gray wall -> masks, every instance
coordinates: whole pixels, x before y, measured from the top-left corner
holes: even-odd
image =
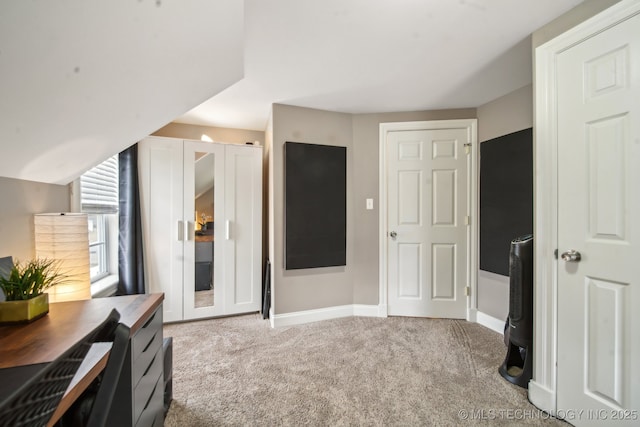
[[[533,126],[533,104],[532,85],[526,86],[478,107],[478,138],[481,143],[491,139],[524,129],[529,128]]]
[[[177,123],[172,122],[156,131],[151,135],[158,136],[171,137],[185,139],[200,140],[203,134],[209,136],[213,141],[240,144],[258,141],[260,146],[265,143],[265,131],[260,131],[214,127]]]
[[[352,138],[352,123],[350,114],[339,113],[275,104],[273,108],[273,137],[271,149],[272,161],[272,177],[273,181],[271,198],[273,203],[272,219],[274,228],[273,239],[273,251],[270,255],[274,276],[273,291],[273,310],[277,314],[350,304],[353,303],[354,243],[354,220],[353,203],[354,173],[353,165],[354,153]],[[343,267],[334,267],[284,271],[284,145],[286,141],[299,142],[347,147],[347,265]]]
[[[616,3],[621,0],[585,0],[585,1],[569,11],[535,31],[532,35],[532,45],[534,49],[544,43],[559,35]]]
[[[529,85],[479,107],[478,108],[478,135],[481,142],[533,126],[533,111],[534,106],[533,93],[533,86]],[[620,0],[587,0],[571,10],[537,30],[531,36],[532,50],[537,47],[614,4]],[[505,319],[508,314],[509,277],[479,270],[478,275],[478,310],[498,319]]]
[[[533,101],[532,86],[528,85],[479,107],[477,111],[478,119],[478,136],[480,143],[501,136],[532,127],[533,123]],[[478,274],[478,310],[498,319],[506,319],[509,308],[509,277],[480,270]]]
[[[468,118],[476,118],[476,109],[469,109],[352,115],[283,105],[273,105],[271,125],[273,136],[273,142],[269,153],[271,166],[270,228],[270,257],[272,261],[274,313],[278,314],[350,304],[378,305],[379,297],[379,203],[378,199],[379,171],[379,123]],[[343,146],[347,147],[347,266],[293,271],[285,271],[283,267],[284,246],[283,241],[283,191],[284,185],[283,162],[283,143],[290,141]],[[368,197],[374,199],[374,210],[365,210],[365,201]]]
[[[12,255],[14,259],[27,260],[35,256],[33,214],[49,212],[65,212],[69,211],[70,198],[68,186],[47,184],[8,178],[0,177],[0,197],[2,201],[0,205],[0,257]]]
[[[379,123],[436,120],[476,118],[476,108],[463,109],[389,113],[353,115],[353,181],[353,213],[357,219],[354,225],[354,268],[353,301],[357,304],[377,305],[379,298],[379,204],[378,196],[379,192]],[[374,210],[365,210],[365,201],[368,197],[374,199]]]

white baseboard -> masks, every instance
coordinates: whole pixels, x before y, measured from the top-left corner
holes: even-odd
[[[270,307],[269,312],[269,320],[271,328],[275,328],[274,315],[274,311],[273,307]]]
[[[338,306],[280,314],[274,314],[271,307],[269,319],[272,328],[295,325],[319,321],[353,316],[372,317],[386,317],[386,307],[377,305],[352,304],[348,305]],[[497,319],[484,313],[474,310],[469,310],[468,320],[482,325],[501,334],[504,332],[504,320]]]
[[[482,312],[481,312],[474,309],[470,310],[469,321],[474,321],[479,324],[488,328],[502,335],[504,334],[505,320],[498,319]]]
[[[381,317],[379,314],[379,306],[375,305],[352,304],[354,316],[369,317]]]
[[[555,393],[547,387],[541,385],[533,380],[531,380],[528,385],[528,398],[531,403],[538,408],[551,414],[554,414],[556,410],[555,400]]]
[[[376,305],[369,305],[354,304],[295,312],[290,313],[276,314],[270,313],[271,326],[274,328],[279,327],[296,325],[324,320],[334,319],[338,318],[354,316],[369,317],[385,317],[380,315],[380,308]]]

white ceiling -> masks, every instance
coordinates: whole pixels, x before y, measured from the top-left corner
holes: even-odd
[[[476,107],[531,83],[531,62],[530,33],[577,5],[582,0],[249,0],[245,0],[245,78],[174,121],[211,126],[265,130],[272,102],[349,113],[383,112]]]
[[[244,6],[240,0],[63,0],[49,1],[1,0],[0,6],[0,176],[65,185],[90,168],[138,141],[243,77]]]
[[[532,82],[529,34],[577,4],[581,0],[244,0],[137,0],[106,2],[102,0],[65,0],[49,1],[1,0],[0,9],[0,176],[65,185],[93,166],[172,121],[264,131],[273,102],[351,113],[404,111],[478,106]]]

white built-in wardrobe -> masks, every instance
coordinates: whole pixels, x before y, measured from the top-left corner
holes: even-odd
[[[169,322],[258,311],[261,305],[262,192],[262,146],[214,143],[159,137],[149,137],[139,143],[139,169],[146,282],[148,292],[164,292],[164,321]]]

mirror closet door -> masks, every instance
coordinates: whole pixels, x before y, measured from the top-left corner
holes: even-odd
[[[184,141],[184,216],[186,223],[186,237],[184,243],[184,278],[183,282],[184,292],[184,319],[190,319],[222,315],[224,307],[224,287],[223,283],[224,253],[223,247],[224,229],[224,145],[193,141]]]

